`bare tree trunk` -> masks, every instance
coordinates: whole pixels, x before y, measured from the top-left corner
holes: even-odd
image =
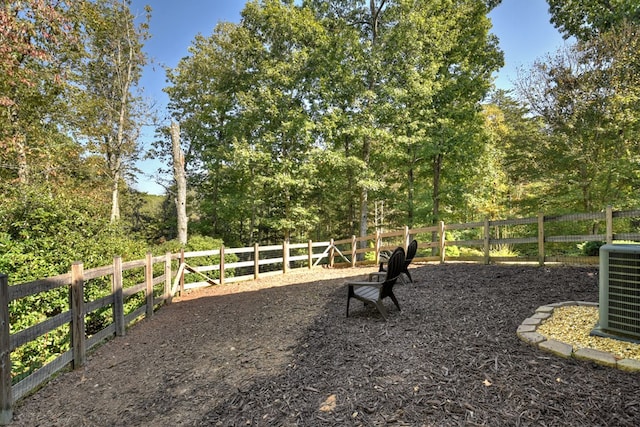
[[[18,165],[18,179],[21,184],[27,184],[29,181],[29,168],[28,166],[26,149],[25,138],[23,135],[17,135],[14,137],[16,142],[18,157],[17,155]]]
[[[119,196],[119,186],[120,176],[118,172],[116,172],[113,177],[112,190],[112,208],[110,220],[112,224],[116,222],[120,219]]]
[[[175,201],[177,213],[177,227],[178,241],[184,245],[187,243],[187,234],[188,220],[186,212],[186,194],[187,190],[185,164],[184,154],[180,145],[180,128],[177,122],[171,121],[171,136],[173,163],[174,177],[177,188],[177,195]]]

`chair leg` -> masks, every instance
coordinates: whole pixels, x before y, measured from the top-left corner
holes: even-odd
[[[391,292],[389,295],[389,296],[392,300],[398,309],[400,312],[401,310],[399,303],[397,299],[393,293]]]
[[[382,300],[378,300],[375,304],[378,310],[381,314],[385,321],[389,320],[388,319],[388,317],[386,309],[383,304]]]
[[[414,283],[411,275],[408,270],[408,268],[406,272],[406,273],[408,277],[410,282],[413,283]]]

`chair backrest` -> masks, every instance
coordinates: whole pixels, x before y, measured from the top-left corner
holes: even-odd
[[[410,243],[407,250],[405,262],[407,263],[407,265],[410,263],[415,256],[417,252],[418,244],[417,240],[413,239]]]
[[[394,284],[397,279],[403,270],[404,265],[405,261],[405,250],[401,247],[399,247],[394,250],[388,262],[387,269],[387,273],[385,279],[385,284]]]

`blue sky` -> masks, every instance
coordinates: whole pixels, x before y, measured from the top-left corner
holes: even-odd
[[[216,24],[221,21],[238,22],[246,0],[132,0],[132,13],[142,16],[145,4],[152,7],[150,27],[151,39],[145,44],[145,50],[153,62],[145,68],[141,82],[146,97],[155,103],[160,115],[164,116],[167,98],[162,89],[167,84],[163,66],[174,68],[181,58],[188,55],[187,50],[196,34],[210,35]],[[528,68],[534,60],[557,50],[564,42],[557,30],[550,24],[546,0],[503,0],[500,6],[493,10],[490,15],[494,27],[492,31],[500,40],[500,45],[505,55],[505,67],[496,74],[496,86],[505,89],[510,89],[520,67]],[[137,189],[153,194],[164,194],[164,188],[154,182],[159,165],[156,160],[139,161],[138,166],[144,173],[138,177]],[[149,147],[154,138],[154,128],[148,127],[143,130],[141,143],[143,147]]]

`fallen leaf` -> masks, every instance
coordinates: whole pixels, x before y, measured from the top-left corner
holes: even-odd
[[[332,394],[323,402],[320,408],[320,411],[325,412],[329,412],[334,410],[336,406],[336,396]]]
[[[484,385],[488,387],[492,385],[492,383],[487,379],[486,378],[483,382]]]

